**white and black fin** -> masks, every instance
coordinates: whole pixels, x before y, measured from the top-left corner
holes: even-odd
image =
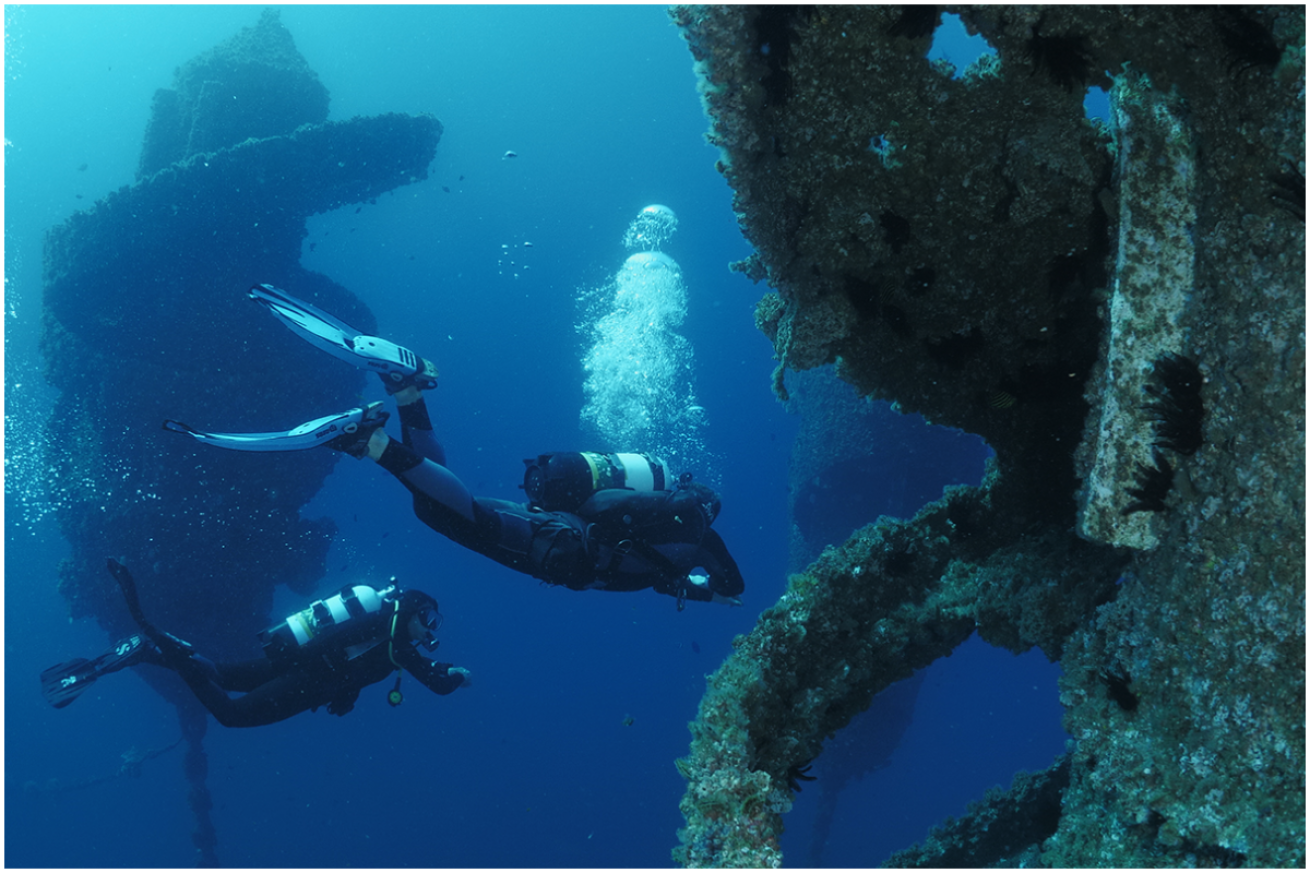
[[[262,304],[291,330],[311,344],[359,368],[378,373],[386,380],[397,382],[416,377],[422,387],[435,387],[435,370],[423,359],[408,349],[382,338],[362,334],[328,313],[269,284],[256,284],[249,291],[251,298]]]
[[[135,581],[130,572],[122,563],[111,557],[107,559],[107,568],[119,586],[124,598],[130,614],[139,626],[145,628],[148,624],[141,609]]]
[[[80,658],[53,666],[42,672],[41,679],[43,696],[54,708],[62,708],[68,705],[94,682],[98,675],[94,663],[86,659]]]
[[[221,448],[249,452],[275,452],[305,450],[323,445],[343,435],[357,431],[369,407],[358,408],[312,420],[285,432],[245,433],[220,433],[199,431],[181,422],[170,420],[163,421],[163,429],[188,435],[201,442]]]
[[[148,656],[151,645],[143,634],[135,634],[118,642],[109,650],[94,660],[79,658],[50,667],[41,673],[42,693],[46,700],[55,708],[62,708],[68,705],[95,682],[99,677],[139,663]]]

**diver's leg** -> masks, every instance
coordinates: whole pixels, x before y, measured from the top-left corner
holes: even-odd
[[[253,727],[271,724],[323,703],[318,696],[306,694],[304,686],[295,673],[277,676],[253,689],[242,697],[232,700],[201,665],[186,664],[178,668],[177,672],[199,700],[224,727]]]
[[[248,693],[276,678],[276,671],[272,662],[266,656],[245,661],[219,663],[214,665],[214,681],[224,690]]]
[[[436,438],[425,405],[418,390],[411,387],[396,394],[405,442],[394,441],[380,428],[371,432],[365,454],[395,476],[414,493],[429,498],[469,522],[474,520],[473,497],[461,480],[444,465],[445,453]]]
[[[436,436],[426,404],[420,391],[411,387],[399,392],[395,396],[398,408],[403,444],[412,448],[425,458],[446,467],[446,455],[443,447]]]
[[[413,449],[422,457],[444,467],[447,461],[444,449],[437,438],[420,388],[415,385],[408,385],[394,392],[401,424],[402,444]],[[369,456],[376,461],[389,438],[381,429],[390,415],[380,410],[381,402],[368,407],[361,422],[348,433],[327,442],[327,446],[359,458]]]
[[[369,455],[381,467],[394,475],[414,493],[429,498],[469,522],[474,522],[473,498],[464,483],[445,466],[423,457],[413,449],[389,438],[379,431],[370,442]]]

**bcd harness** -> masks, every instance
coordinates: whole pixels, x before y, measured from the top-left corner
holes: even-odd
[[[655,546],[677,542],[699,547],[717,511],[717,495],[708,487],[688,482],[675,490],[637,491],[626,489],[606,489],[593,493],[575,512],[553,511],[502,502],[493,512],[500,519],[494,559],[545,581],[578,590],[594,586],[597,580],[617,571],[624,558],[631,555],[650,565],[654,572],[670,580],[680,580],[677,594],[681,607],[686,591],[685,573]]]
[[[388,695],[388,702],[394,707],[403,702],[400,686],[403,668],[396,658],[395,645],[401,617],[401,597],[392,577],[390,586],[379,591],[365,585],[347,586],[336,595],[314,602],[307,608],[291,615],[283,622],[262,632],[260,636],[267,658],[282,663],[300,663],[321,658],[331,666],[354,660],[385,641],[388,648],[388,659],[398,672],[395,685]]]

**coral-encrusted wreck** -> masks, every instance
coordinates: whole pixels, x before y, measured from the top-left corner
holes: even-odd
[[[813,562],[711,678],[681,771],[689,780],[676,859],[689,866],[777,866],[782,813],[789,809],[788,772],[807,761],[881,689],[949,652],[972,632],[1018,653],[1036,645],[1063,665],[1061,695],[1073,748],[1054,781],[1058,810],[1042,802],[1041,825],[989,813],[980,820],[1017,838],[972,840],[967,822],[895,861],[931,865],[1167,866],[1304,864],[1304,7],[727,7],[675,7],[672,13],[690,47],[741,226],[756,253],[735,268],[769,284],[756,319],[777,350],[776,391],[786,397],[785,372],[829,364],[860,392],[985,437],[997,456],[982,487],[954,489],[911,521],[871,524]],[[960,74],[925,55],[944,9],[997,49]],[[1083,117],[1084,87],[1111,87],[1113,124],[1104,128]],[[993,805],[1023,811],[1017,795]]]

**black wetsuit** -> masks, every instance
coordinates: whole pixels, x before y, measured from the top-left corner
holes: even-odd
[[[174,668],[217,721],[226,727],[249,727],[267,725],[325,705],[330,713],[342,716],[352,709],[361,689],[385,679],[397,669],[391,658],[433,692],[443,695],[453,692],[464,680],[462,673],[449,673],[450,664],[428,660],[414,647],[402,625],[393,648],[385,636],[390,619],[385,613],[368,619],[377,624],[381,642],[349,661],[343,649],[329,649],[293,659],[260,658],[242,662],[212,664],[196,657]],[[243,696],[233,699],[227,692],[244,692]]]
[[[620,500],[632,500],[634,491],[599,491],[575,513],[545,510],[500,499],[473,497],[459,479],[445,466],[445,453],[434,433],[423,399],[400,408],[402,442],[392,440],[377,463],[399,479],[413,494],[415,515],[428,526],[456,542],[491,559],[552,584],[560,584],[576,590],[594,588],[615,591],[630,591],[648,588],[683,599],[707,601],[715,594],[733,598],[744,590],[744,579],[721,537],[708,526],[712,520],[688,511],[685,529],[674,530],[671,524],[651,523],[638,536],[626,530],[606,511]],[[651,492],[648,501],[689,501],[691,493]],[[708,587],[687,584],[687,573],[701,567],[708,576]]]

